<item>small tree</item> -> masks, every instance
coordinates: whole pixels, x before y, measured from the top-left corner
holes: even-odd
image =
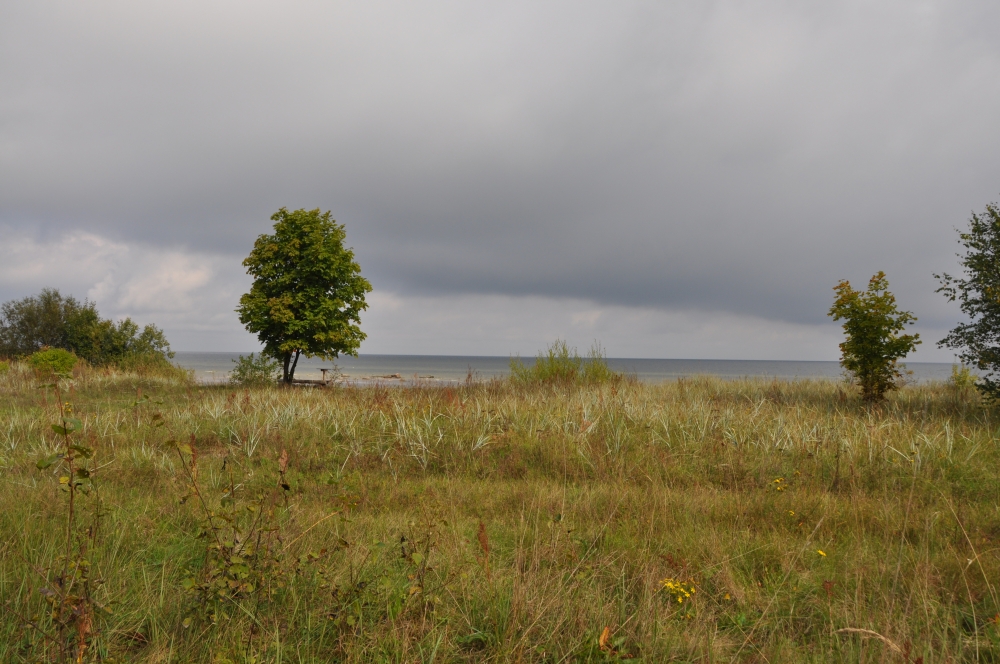
[[[1000,399],[1000,382],[996,379],[1000,370],[1000,207],[995,203],[987,205],[982,215],[973,214],[966,232],[959,232],[959,242],[965,250],[963,254],[958,254],[965,276],[959,279],[948,274],[934,275],[942,285],[937,291],[945,294],[949,301],[959,300],[960,309],[970,320],[956,326],[938,345],[959,351],[961,361],[983,372],[976,386],[985,397],[994,400]]]
[[[909,312],[902,312],[897,309],[894,295],[888,291],[888,284],[884,271],[872,276],[866,291],[855,291],[847,280],[841,280],[834,289],[837,296],[828,314],[835,320],[844,320],[843,328],[848,339],[839,345],[842,353],[840,364],[861,386],[863,400],[870,403],[882,400],[887,392],[898,388],[902,375],[898,361],[914,349],[919,342],[919,335],[904,335],[900,333],[917,319]]]
[[[250,254],[243,264],[254,279],[250,292],[242,296],[237,310],[240,320],[264,345],[263,352],[281,362],[283,381],[291,384],[300,355],[332,360],[342,354],[356,355],[362,341],[366,336],[359,327],[361,311],[366,309],[365,294],[371,291],[371,284],[362,277],[352,250],[343,246],[345,229],[330,218],[330,212],[298,210],[290,213],[283,207],[270,218],[274,221],[274,234],[259,235]]]

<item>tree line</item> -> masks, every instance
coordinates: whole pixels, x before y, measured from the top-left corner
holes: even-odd
[[[125,369],[155,366],[169,366],[169,361],[174,355],[162,330],[151,324],[142,327],[127,317],[117,322],[100,317],[94,302],[87,300],[79,301],[72,296],[63,296],[57,289],[45,288],[37,295],[7,302],[0,306],[0,356],[23,358],[51,349],[67,351],[95,366],[115,366]],[[52,357],[63,367],[66,360],[58,360]]]
[[[237,312],[246,329],[257,336],[264,350],[257,356],[240,357],[234,373],[245,382],[292,382],[300,356],[334,360],[341,354],[355,355],[366,336],[360,326],[360,313],[368,308],[365,297],[373,288],[362,275],[352,249],[344,247],[345,228],[333,220],[329,211],[282,208],[271,217],[274,233],[259,235],[243,265],[254,279],[251,290],[241,297]],[[55,289],[44,289],[39,295],[9,302],[0,306],[0,356],[23,357],[49,347],[65,349],[95,365],[164,362],[174,356],[162,331],[151,324],[141,329],[129,317],[117,323],[99,317],[94,303],[63,296]],[[958,325],[937,345],[955,350],[963,363],[980,371],[976,386],[989,401],[1000,400],[1000,206],[991,202],[981,214],[973,213],[966,230],[959,232],[961,275],[935,274],[943,294],[951,301],[956,301],[968,320]],[[900,361],[920,343],[919,335],[903,333],[918,319],[910,312],[900,310],[883,271],[873,275],[865,291],[855,290],[846,279],[835,285],[835,301],[827,314],[843,324],[845,339],[840,345],[842,367],[858,386],[864,402],[876,402],[901,386],[904,372]]]

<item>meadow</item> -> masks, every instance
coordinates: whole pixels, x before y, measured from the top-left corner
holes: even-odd
[[[182,377],[88,370],[46,386],[22,364],[13,364],[0,380],[0,661],[205,662],[987,662],[1000,660],[1000,480],[995,417],[971,388],[940,384],[906,386],[879,407],[865,407],[844,382],[686,379],[654,386],[617,378],[585,384],[531,384],[504,379],[449,387],[235,388],[197,385]]]

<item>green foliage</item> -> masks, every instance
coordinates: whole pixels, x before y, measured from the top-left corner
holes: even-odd
[[[983,372],[976,386],[985,397],[992,400],[1000,399],[1000,308],[1000,207],[994,203],[988,204],[982,214],[973,214],[965,231],[959,233],[959,242],[965,251],[958,255],[965,276],[954,277],[946,273],[935,276],[942,286],[936,291],[942,293],[951,301],[957,301],[968,322],[958,324],[938,345],[959,351],[961,361]]]
[[[948,383],[956,389],[963,390],[974,387],[976,383],[977,375],[973,374],[970,367],[963,365],[953,364],[950,377]]]
[[[81,303],[72,297],[63,297],[58,290],[45,288],[38,295],[6,302],[0,306],[0,354],[16,357],[24,357],[44,347],[64,348],[74,350],[85,348],[85,331],[97,317],[95,306],[87,301]]]
[[[33,353],[28,359],[28,363],[37,373],[42,374],[70,375],[77,361],[77,357],[72,353],[66,350],[59,348],[50,348]]]
[[[575,348],[571,349],[565,341],[557,339],[544,351],[539,353],[534,364],[530,366],[525,365],[519,358],[512,358],[510,362],[511,376],[515,382],[524,383],[599,383],[618,379],[622,376],[608,368],[604,351],[600,344],[595,342],[588,352],[587,358],[581,358]]]
[[[64,297],[56,289],[43,289],[39,295],[7,302],[0,306],[0,355],[24,357],[46,347],[66,349],[96,366],[112,365],[127,369],[155,367],[169,367],[169,359],[174,356],[162,331],[154,325],[147,325],[142,329],[128,317],[116,323],[107,319],[101,319],[93,302],[79,302],[72,296]]]
[[[37,470],[59,475],[59,488],[65,499],[63,505],[65,549],[50,565],[32,565],[44,611],[36,611],[25,622],[32,630],[27,649],[37,658],[31,661],[83,662],[98,661],[93,645],[101,631],[101,623],[108,613],[107,608],[95,596],[103,581],[94,571],[96,566],[92,552],[102,512],[95,479],[98,470],[94,462],[95,449],[76,437],[83,427],[81,419],[74,417],[71,404],[63,402],[58,385],[52,385],[59,408],[59,422],[49,427],[61,440],[61,450],[39,459],[34,463]],[[79,523],[77,501],[84,496],[92,496],[93,502],[92,520],[85,525]]]
[[[872,277],[865,292],[853,290],[848,281],[842,280],[834,289],[837,296],[828,314],[835,320],[844,320],[843,328],[847,338],[841,345],[841,366],[860,384],[863,400],[867,402],[880,402],[888,391],[898,389],[903,376],[898,361],[914,349],[919,342],[919,335],[898,334],[916,319],[911,313],[898,311],[895,298],[888,290],[888,281],[882,271]]]
[[[205,540],[205,556],[202,564],[183,579],[182,586],[192,597],[192,610],[183,623],[186,628],[195,620],[206,620],[217,626],[221,621],[230,622],[234,614],[257,613],[286,583],[277,511],[287,511],[287,492],[291,489],[285,480],[288,457],[284,449],[279,460],[278,482],[267,490],[249,493],[245,486],[236,484],[231,472],[218,498],[205,490],[199,481],[197,450],[188,443],[174,444],[188,483],[188,492],[181,500],[182,504],[190,499],[202,513],[201,528],[196,537]]]
[[[232,361],[237,365],[230,371],[229,382],[235,385],[245,387],[259,387],[274,384],[280,375],[280,364],[275,360],[266,356],[262,353],[257,355],[251,352],[249,356],[240,355],[238,359]]]
[[[10,363],[7,361],[0,361],[0,375],[7,373],[10,369]]]
[[[124,369],[137,369],[170,366],[169,359],[174,356],[162,330],[153,325],[146,325],[142,329],[128,317],[115,324],[109,320],[102,320],[91,330],[92,348],[91,363],[99,365],[113,364]]]
[[[360,330],[360,312],[366,309],[365,294],[371,291],[371,284],[362,277],[352,250],[344,247],[345,228],[331,219],[330,212],[298,210],[290,212],[282,208],[270,218],[275,222],[273,234],[258,237],[250,254],[243,264],[254,279],[250,292],[242,296],[237,310],[240,320],[264,345],[264,353],[281,361],[283,381],[292,382],[299,355],[333,360],[342,354],[355,355],[366,335]]]

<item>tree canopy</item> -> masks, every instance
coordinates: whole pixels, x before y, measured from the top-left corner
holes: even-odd
[[[887,391],[897,389],[902,375],[898,361],[920,344],[919,335],[898,334],[917,319],[909,312],[898,311],[893,293],[888,291],[888,281],[882,271],[872,277],[866,291],[855,291],[847,280],[843,280],[834,287],[837,297],[828,314],[835,320],[844,320],[843,328],[847,337],[840,347],[842,353],[841,365],[861,386],[863,401],[874,402],[882,400]]]
[[[973,213],[966,231],[959,233],[959,242],[965,252],[958,254],[965,276],[955,277],[948,274],[935,274],[941,285],[937,292],[941,292],[951,301],[958,300],[961,311],[968,317],[968,321],[957,325],[938,345],[959,351],[959,357],[964,363],[974,366],[985,374],[980,376],[977,387],[988,399],[1000,399],[1000,381],[996,378],[1000,370],[1000,207],[995,203],[987,205],[983,214]]]
[[[240,320],[264,344],[263,352],[282,363],[284,381],[291,383],[300,355],[334,360],[341,354],[355,355],[366,336],[360,329],[360,312],[368,308],[364,297],[373,287],[362,276],[352,250],[344,247],[345,227],[332,220],[330,212],[321,213],[319,209],[290,211],[282,208],[271,217],[275,232],[258,236],[250,255],[242,262],[254,280],[251,290],[242,296],[237,310]]]
[[[147,325],[142,329],[128,317],[118,322],[101,318],[94,303],[87,300],[80,302],[72,296],[63,296],[58,290],[45,288],[37,295],[7,302],[0,306],[0,355],[22,358],[46,347],[66,349],[95,365],[123,365],[165,363],[173,354],[162,330],[153,325]]]

